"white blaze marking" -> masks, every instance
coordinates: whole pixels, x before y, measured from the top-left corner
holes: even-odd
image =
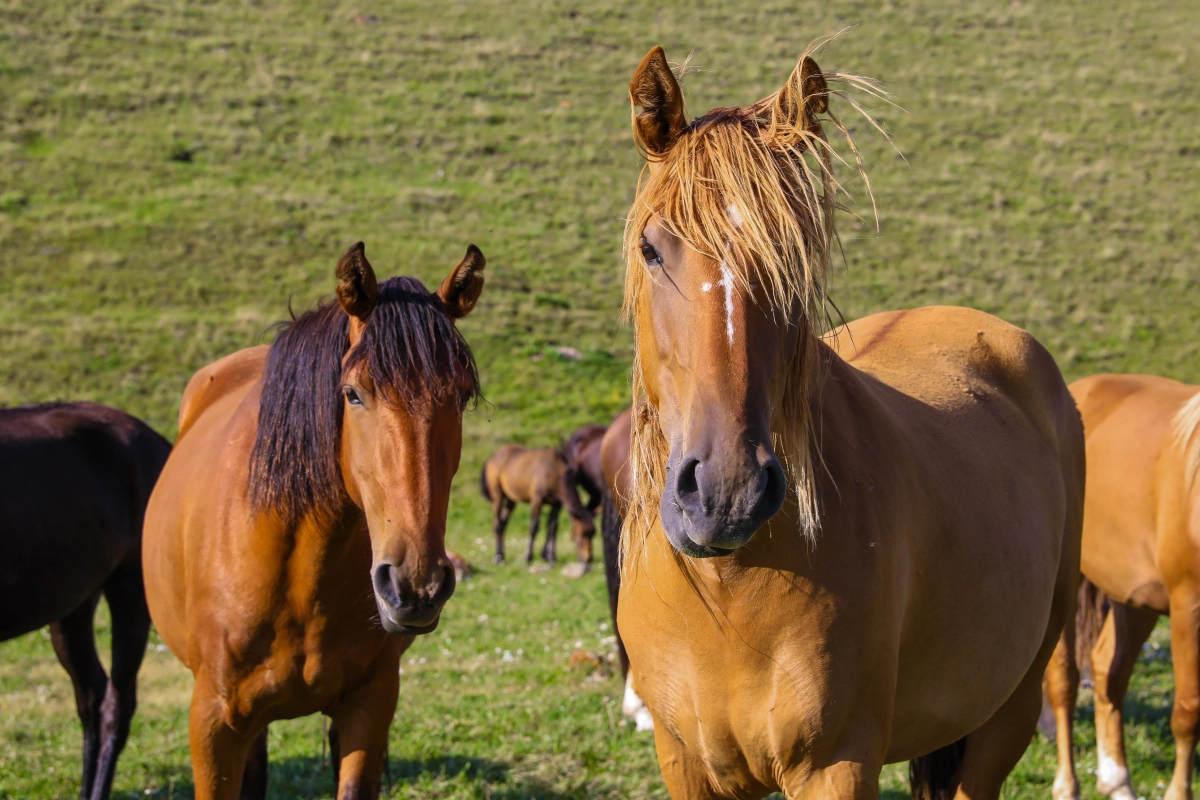
[[[734,330],[733,315],[734,311],[733,302],[733,272],[728,268],[726,260],[722,260],[720,267],[722,279],[716,283],[724,288],[726,317],[726,328],[729,344],[732,348],[734,341]]]
[[[702,285],[701,289],[703,292],[707,292],[711,291],[713,284],[710,282],[706,282]]]

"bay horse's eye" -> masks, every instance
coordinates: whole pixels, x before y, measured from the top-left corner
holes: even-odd
[[[641,253],[648,266],[655,267],[661,267],[663,263],[663,258],[654,247],[644,237],[640,239],[640,247]]]
[[[343,387],[344,394],[348,402],[352,405],[363,405],[361,400],[353,388],[349,386]]]

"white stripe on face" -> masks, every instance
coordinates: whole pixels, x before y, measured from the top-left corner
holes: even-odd
[[[720,267],[722,278],[717,284],[724,287],[726,318],[726,330],[729,344],[732,348],[734,341],[734,330],[733,315],[734,311],[733,300],[733,291],[734,277],[725,260],[722,260]]]

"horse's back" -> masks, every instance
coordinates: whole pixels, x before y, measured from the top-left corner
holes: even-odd
[[[1166,560],[1193,561],[1200,550],[1200,542],[1191,541],[1200,531],[1190,532],[1187,521],[1200,493],[1185,484],[1194,442],[1177,437],[1177,417],[1185,405],[1200,392],[1200,388],[1157,376],[1104,374],[1088,377],[1070,385],[1082,415],[1087,438],[1088,484],[1084,530],[1083,573],[1112,598],[1167,611],[1167,596],[1163,568],[1163,550],[1192,552],[1191,558]]]
[[[5,535],[0,538],[0,638],[7,638],[57,620],[97,592],[114,570],[125,564],[136,566],[139,554],[143,511],[171,446],[145,423],[123,412],[93,403],[57,403],[0,411],[0,499]]]
[[[226,395],[255,381],[263,374],[270,348],[267,344],[236,351],[198,370],[188,382],[182,398],[178,418],[180,439],[203,412],[207,408]]]

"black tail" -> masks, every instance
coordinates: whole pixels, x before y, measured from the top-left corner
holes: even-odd
[[[1085,577],[1079,589],[1076,616],[1075,660],[1078,667],[1083,685],[1090,688],[1094,683],[1091,658],[1092,650],[1099,636],[1110,609],[1110,601],[1107,595]]]
[[[910,789],[913,800],[952,800],[960,780],[961,767],[966,747],[966,737],[909,762]]]
[[[623,677],[627,676],[629,671],[629,659],[617,626],[618,599],[621,580],[620,572],[622,519],[618,512],[615,500],[607,484],[601,483],[602,505],[602,530],[603,552],[610,610]]]
[[[489,489],[487,479],[487,462],[486,460],[481,468],[480,477],[480,488],[482,496],[491,503],[492,499]]]

